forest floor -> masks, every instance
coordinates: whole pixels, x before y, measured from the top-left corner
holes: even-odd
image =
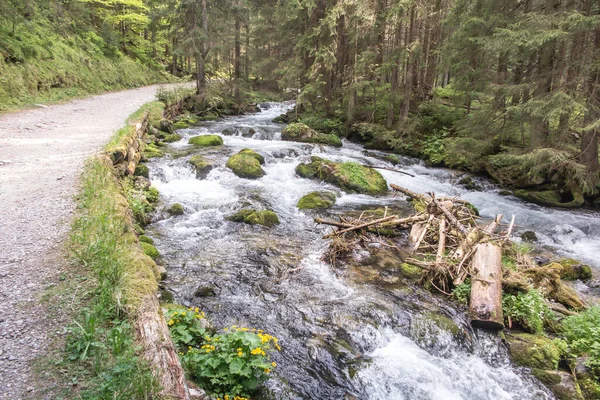
[[[44,393],[53,392],[51,386],[64,385],[64,382],[56,382],[52,374],[33,374],[35,361],[62,342],[65,332],[65,326],[69,324],[77,310],[58,299],[53,290],[74,273],[65,248],[76,203],[74,197],[78,191],[78,180],[86,159],[98,151],[123,124],[127,117],[145,103],[153,100],[160,85],[95,96],[62,104],[0,115],[0,349],[0,399],[45,398]],[[78,284],[67,286],[77,290]]]

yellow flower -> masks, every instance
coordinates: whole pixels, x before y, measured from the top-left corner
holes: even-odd
[[[275,366],[276,368],[277,364],[276,362],[272,362],[271,364],[274,368]]]
[[[267,375],[268,374],[270,373],[270,369],[266,368],[268,369],[264,369],[264,371]]]
[[[251,352],[251,354],[256,355],[261,354],[262,350],[262,349],[258,347],[254,349]]]
[[[281,349],[279,345],[280,344],[275,343],[275,345],[278,351],[281,351]]]
[[[172,319],[168,321],[168,325],[172,326],[174,323],[174,322]]]
[[[224,400],[229,400],[229,395],[225,395],[224,398]]]
[[[196,314],[197,313],[199,312],[199,308],[197,306],[195,309]]]
[[[239,352],[237,353],[238,357],[242,357],[243,356],[243,352]]]

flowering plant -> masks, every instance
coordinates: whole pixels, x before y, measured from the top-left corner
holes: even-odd
[[[201,326],[200,321],[204,318],[204,314],[195,309],[190,309],[186,311],[176,311],[169,313],[169,325],[175,342],[179,349],[182,363],[192,379],[210,394],[220,400],[247,400],[269,376],[272,370],[277,366],[276,362],[270,360],[269,353],[273,350],[280,350],[277,338],[267,334],[260,330],[234,326],[230,328],[226,328],[220,333],[211,335]]]

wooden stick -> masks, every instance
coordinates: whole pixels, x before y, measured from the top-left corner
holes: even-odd
[[[414,246],[413,245],[412,253],[415,253],[418,249],[426,234],[433,219],[434,219],[434,215],[430,214],[429,218],[418,238]]]
[[[339,222],[331,220],[326,220],[319,218],[314,218],[314,222],[318,224],[323,224],[340,227],[341,228],[346,228],[354,226],[354,225],[347,223]]]
[[[440,201],[436,199],[434,194],[432,192],[431,194],[432,200],[437,207],[442,211],[449,223],[453,225],[460,232],[466,237],[468,236],[468,232],[466,228],[461,224],[458,221],[454,215],[442,205]]]
[[[363,165],[365,167],[373,169],[379,169],[386,170],[403,174],[411,177],[415,177],[415,175],[399,170],[386,167],[371,166]]]
[[[390,186],[393,190],[404,194],[412,198],[421,200],[425,200],[425,196],[419,194],[410,190],[399,186],[394,184],[390,184]]]
[[[431,270],[433,269],[433,265],[430,263],[423,262],[419,260],[412,258],[408,258],[404,261],[407,263],[418,267],[424,269]]]
[[[509,225],[508,229],[504,238],[503,241],[505,241],[509,240],[512,233],[513,228],[514,230],[515,220],[515,215],[512,215],[511,221]]]
[[[436,258],[436,265],[439,265],[442,261],[444,256],[446,241],[446,222],[445,218],[441,217],[439,220],[439,238],[437,251]]]
[[[501,220],[502,220],[503,216],[502,214],[498,214],[494,220],[484,229],[484,232],[487,234],[493,234],[494,232],[500,224]]]
[[[379,219],[358,225],[341,230],[342,231],[333,232],[323,237],[324,239],[332,237],[338,235],[346,233],[352,231],[357,230],[391,220],[398,217],[395,215]]]

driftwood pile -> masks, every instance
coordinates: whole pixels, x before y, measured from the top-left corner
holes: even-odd
[[[502,310],[502,249],[507,244],[515,223],[514,215],[508,226],[501,226],[502,215],[497,215],[493,221],[483,227],[477,222],[480,220],[470,203],[456,198],[438,198],[432,192],[426,196],[392,184],[392,189],[411,198],[417,212],[412,216],[401,218],[397,215],[385,215],[381,218],[366,220],[362,219],[342,218],[338,222],[316,218],[314,222],[335,226],[336,230],[324,236],[324,238],[333,238],[330,248],[329,257],[334,264],[336,255],[342,253],[370,232],[375,233],[385,229],[410,228],[409,241],[411,257],[404,261],[424,269],[423,278],[439,291],[446,294],[454,287],[464,282],[467,278],[471,279],[470,315],[473,325],[488,329],[499,329],[504,328]]]

